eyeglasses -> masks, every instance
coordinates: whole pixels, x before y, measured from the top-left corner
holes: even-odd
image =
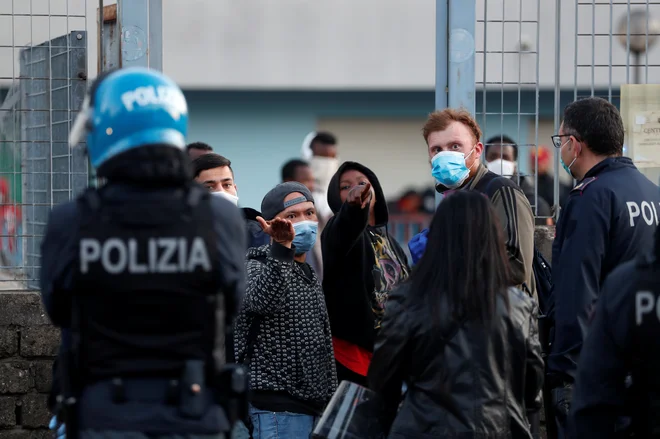
[[[562,137],[569,137],[574,135],[572,134],[564,134],[562,135],[555,135],[551,136],[552,141],[555,148],[561,148],[562,146],[565,142],[562,142]]]

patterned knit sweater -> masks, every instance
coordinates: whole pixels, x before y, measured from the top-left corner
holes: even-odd
[[[259,391],[285,391],[290,395],[301,400],[327,403],[337,388],[337,380],[329,320],[322,288],[315,274],[310,280],[293,259],[294,251],[276,243],[247,250],[247,286],[243,304],[235,325],[235,358],[245,361],[250,326],[255,316],[262,316],[250,361],[251,389]]]

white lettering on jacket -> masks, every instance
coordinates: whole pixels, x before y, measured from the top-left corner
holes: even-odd
[[[655,311],[656,318],[660,321],[660,300],[656,299],[655,295],[648,291],[638,291],[635,296],[635,309],[636,323],[638,326],[642,324],[645,314],[649,314]]]
[[[81,240],[79,256],[81,273],[88,273],[91,264],[100,263],[104,271],[113,274],[127,273],[134,274],[159,273],[190,273],[199,268],[207,272],[211,271],[210,258],[203,239],[197,236],[191,242],[186,238],[173,238],[150,238],[147,242],[146,248],[139,252],[138,243],[136,239],[123,240],[118,238],[110,238],[102,242],[95,239],[86,238]],[[138,253],[146,254],[146,258],[139,260]]]
[[[633,201],[629,201],[625,204],[627,205],[631,227],[635,227],[638,223],[635,219],[641,216],[646,225],[650,226],[654,225],[656,226],[660,224],[658,213],[658,207],[655,202],[651,202],[643,201],[639,203]]]

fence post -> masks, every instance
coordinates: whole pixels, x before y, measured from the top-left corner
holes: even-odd
[[[106,70],[117,67],[131,67],[138,66],[163,71],[162,16],[162,0],[117,0],[117,5],[104,6],[103,17],[103,32],[101,42],[100,72]]]
[[[436,0],[436,82],[435,109],[452,108],[463,108],[475,115],[475,50],[476,0]],[[443,197],[436,193],[436,205]]]
[[[448,84],[448,50],[449,46],[448,35],[448,0],[436,0],[436,61],[435,84],[435,110],[441,110],[448,106],[447,94]]]
[[[448,68],[448,106],[452,108],[464,108],[474,115],[475,111],[475,40],[474,36],[476,24],[476,0],[448,0],[448,25],[449,35]]]

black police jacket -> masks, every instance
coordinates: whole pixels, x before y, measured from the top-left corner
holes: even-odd
[[[613,271],[606,281],[589,324],[578,367],[569,422],[572,437],[617,438],[623,436],[620,431],[626,417],[633,421],[627,431],[641,438],[660,438],[660,376],[660,312],[660,264],[654,257],[641,257],[623,264]],[[632,381],[626,379],[630,373]]]
[[[620,264],[651,248],[655,231],[660,219],[660,189],[637,170],[629,157],[617,157],[606,159],[592,168],[570,193],[559,219],[553,244],[552,271],[554,286],[554,336],[548,361],[548,370],[563,377],[565,381],[573,382],[583,338],[581,326],[598,296],[606,276]]]
[[[473,322],[456,322],[447,311],[439,316],[432,316],[424,305],[412,303],[406,298],[408,285],[404,285],[390,295],[368,374],[370,388],[384,398],[387,411],[395,412],[401,398],[402,383],[407,383],[407,390],[390,431],[389,438],[445,438],[468,437],[491,438],[531,438],[525,412],[526,408],[532,408],[543,383],[543,363],[537,330],[535,302],[515,287],[508,290],[509,308],[502,298],[498,299],[496,318],[484,326]]]
[[[64,329],[65,341],[69,339],[73,309],[78,333],[83,394],[100,382],[116,377],[136,379],[157,377],[167,379],[178,379],[185,360],[204,360],[211,370],[213,354],[222,356],[224,346],[217,330],[221,321],[231,326],[244,290],[245,225],[239,210],[228,201],[209,196],[203,188],[170,187],[156,190],[127,184],[108,184],[100,190],[97,197],[84,196],[75,201],[56,206],[51,212],[42,248],[41,286],[45,307],[54,324]],[[146,425],[158,426],[167,417],[155,409],[141,411],[139,416],[125,417],[121,410],[131,412],[130,404],[115,408],[108,400],[108,410],[97,409],[105,417],[96,427],[112,423],[113,417],[121,419],[122,429],[139,431]],[[226,428],[224,416],[218,417],[197,429],[188,421],[172,416],[162,428],[169,431],[196,432],[221,431]],[[86,419],[91,426],[96,420]]]

